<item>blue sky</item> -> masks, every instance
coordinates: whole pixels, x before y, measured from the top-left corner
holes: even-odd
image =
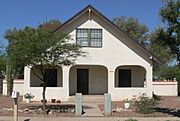
[[[35,27],[47,19],[58,19],[62,22],[66,21],[67,20],[85,7],[90,4],[94,7],[104,15],[111,20],[115,17],[122,16],[131,16],[136,18],[142,23],[148,26],[151,32],[157,25],[158,27],[161,23],[160,20],[158,16],[158,11],[162,6],[163,5],[162,0],[1,0],[0,3],[0,42],[5,43],[5,39],[3,37],[5,30],[10,29],[14,27],[18,28],[22,28],[25,26],[30,26]]]

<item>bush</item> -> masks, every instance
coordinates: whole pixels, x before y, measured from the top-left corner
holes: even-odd
[[[159,101],[161,100],[161,96],[157,95],[153,93],[153,99]]]
[[[135,119],[129,118],[131,119],[124,120],[127,121],[137,121],[139,120]]]
[[[156,104],[156,101],[153,99],[149,98],[146,94],[142,94],[142,95],[138,97],[135,101],[134,107],[135,105],[136,110],[138,113],[147,114],[153,113],[155,111],[154,108]]]
[[[180,77],[179,72],[180,74],[180,68],[175,66],[159,66],[161,67],[157,67],[154,71],[154,74],[156,78],[157,79],[164,80],[162,79],[173,80],[175,77],[177,81],[180,81]]]

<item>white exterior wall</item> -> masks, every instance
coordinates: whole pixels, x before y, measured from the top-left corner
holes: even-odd
[[[157,81],[153,82],[153,90],[154,94],[164,96],[178,96],[178,82],[176,81]]]
[[[64,76],[63,77],[63,86],[61,87],[47,87],[46,90],[46,98],[49,102],[52,99],[56,99],[64,101],[67,101],[69,96],[69,73],[68,75],[69,71],[69,67],[63,67],[62,70]],[[24,94],[28,92],[28,93],[32,93],[35,97],[31,100],[36,101],[40,101],[42,98],[42,87],[30,87],[30,82],[31,68],[27,67],[25,67],[24,72],[24,83],[25,81],[24,85],[25,89]]]
[[[133,95],[139,95],[137,94],[147,93],[148,96],[152,97],[152,89],[153,91],[152,84],[152,63],[148,56],[140,49],[136,49],[138,48],[136,44],[132,43],[130,39],[122,34],[122,33],[115,31],[117,30],[112,29],[109,24],[103,21],[96,15],[92,13],[91,16],[91,20],[88,20],[88,13],[87,13],[82,16],[74,21],[70,24],[67,24],[65,28],[62,28],[62,30],[72,36],[71,37],[70,43],[76,43],[76,28],[93,28],[102,29],[102,47],[98,48],[88,47],[84,47],[83,50],[87,52],[87,53],[86,57],[79,57],[77,61],[76,62],[77,65],[101,65],[106,67],[108,71],[108,76],[107,74],[108,82],[108,93],[110,93],[112,97],[112,100],[117,100],[127,98],[132,98]],[[138,88],[115,88],[114,84],[115,76],[115,69],[120,66],[125,66],[123,65],[128,65],[139,66],[143,67],[146,71],[146,77],[147,85],[146,87]],[[52,98],[58,98],[62,100],[67,100],[69,96],[69,68],[71,67],[63,67],[62,71],[63,73],[63,87],[47,87],[46,96],[48,100]],[[30,92],[35,95],[34,101],[35,100],[40,100],[42,96],[41,97],[42,88],[30,87],[30,68],[25,67],[25,88],[27,92]]]
[[[112,100],[116,100],[122,98],[132,98],[132,95],[136,95],[142,93],[147,93],[148,96],[152,97],[152,71],[151,60],[144,53],[137,49],[137,47],[129,41],[129,38],[127,38],[123,35],[121,33],[117,34],[117,32],[111,28],[110,28],[108,24],[104,22],[99,20],[99,19],[96,15],[92,16],[91,15],[92,20],[82,20],[87,18],[89,17],[85,17],[86,15],[85,16],[78,19],[73,23],[72,22],[70,26],[65,26],[67,27],[63,30],[70,33],[72,39],[69,41],[72,43],[76,43],[76,28],[91,28],[102,29],[102,48],[85,47],[82,49],[88,53],[85,57],[80,57],[76,62],[77,65],[102,65],[108,68],[108,91],[112,96]],[[118,89],[114,87],[114,78],[115,69],[119,66],[123,65],[136,65],[145,68],[146,72],[147,87],[141,88],[118,88]],[[80,23],[80,21],[84,22],[85,23]],[[73,29],[71,28],[74,27]],[[146,58],[141,58],[144,57]]]
[[[13,83],[13,90],[19,92],[21,96],[22,95],[23,95],[25,90],[24,85],[24,80],[22,79],[15,79]],[[7,84],[6,80],[3,80],[3,95],[7,95]]]

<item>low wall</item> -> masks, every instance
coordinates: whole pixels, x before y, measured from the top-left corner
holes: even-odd
[[[154,94],[160,95],[163,96],[178,96],[178,82],[176,81],[153,81],[153,90]]]
[[[25,89],[24,88],[24,80],[22,79],[15,79],[13,85],[13,90],[19,92],[21,96],[22,95],[23,95]],[[7,95],[7,84],[6,80],[3,80],[3,95]]]

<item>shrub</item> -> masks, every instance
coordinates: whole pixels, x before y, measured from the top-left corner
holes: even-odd
[[[135,119],[129,118],[131,119],[124,120],[127,121],[137,121],[139,120]]]
[[[30,99],[35,98],[33,97],[35,96],[30,93],[26,93],[24,96],[25,99]]]
[[[138,97],[135,101],[134,107],[135,106],[137,112],[140,113],[145,114],[149,114],[154,112],[154,108],[156,104],[156,102],[152,97],[152,99],[147,96],[146,94],[142,94],[142,95]]]
[[[161,100],[161,96],[157,95],[153,93],[153,99],[159,101]]]

